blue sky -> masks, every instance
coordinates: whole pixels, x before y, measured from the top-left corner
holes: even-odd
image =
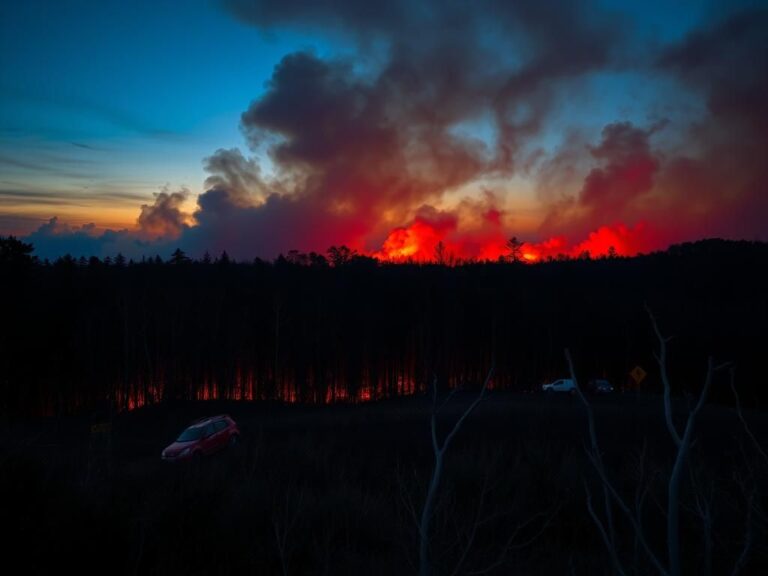
[[[152,193],[167,185],[200,192],[205,176],[201,161],[217,149],[244,145],[238,127],[240,114],[261,91],[276,62],[289,50],[310,46],[323,51],[322,43],[291,34],[267,35],[234,19],[212,0],[137,2],[77,0],[62,2],[35,1],[3,4],[0,21],[0,186],[6,193],[0,200],[0,212],[26,193],[49,193],[65,203],[71,197],[72,210],[62,204],[50,204],[76,222],[96,219],[107,225],[125,225],[125,217],[135,218],[140,202],[151,201]],[[32,206],[32,214],[45,219],[45,208]],[[82,208],[94,207],[92,216]],[[16,189],[19,196],[8,197]]]

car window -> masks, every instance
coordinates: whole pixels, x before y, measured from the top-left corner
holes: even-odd
[[[210,423],[205,426],[205,431],[204,436],[207,437],[213,434],[214,430],[213,423]]]
[[[200,439],[202,434],[202,428],[196,427],[191,427],[184,430],[177,440],[179,442],[188,442]]]
[[[218,420],[220,421],[215,422],[215,427],[216,431],[220,431],[226,428],[227,427],[227,423],[223,420]]]

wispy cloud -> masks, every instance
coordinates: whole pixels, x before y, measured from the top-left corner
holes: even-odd
[[[87,100],[58,93],[42,92],[21,89],[16,85],[0,82],[0,91],[3,100],[9,105],[14,102],[36,107],[49,111],[56,111],[83,117],[90,117],[126,132],[158,139],[172,139],[179,136],[178,132],[166,126],[157,125],[132,112],[110,106],[108,102]],[[15,122],[11,119],[6,119],[6,125],[0,127],[4,131],[15,135],[35,133],[46,136],[57,135],[65,137],[69,134],[89,135],[88,131],[74,125],[67,129],[54,129],[49,124],[29,125],[26,121]]]

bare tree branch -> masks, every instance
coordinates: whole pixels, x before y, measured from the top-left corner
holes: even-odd
[[[649,558],[660,574],[666,576],[670,574],[650,547],[645,537],[638,521],[608,478],[605,469],[601,455],[595,429],[595,422],[594,415],[591,405],[579,386],[570,352],[567,348],[565,353],[571,375],[578,395],[585,407],[587,412],[591,447],[587,453],[604,487],[630,522],[639,541]],[[615,546],[609,553],[616,554]]]
[[[655,317],[649,306],[646,305],[646,310],[649,315],[655,333],[659,342],[659,353],[654,355],[659,365],[662,380],[664,388],[664,405],[666,424],[675,444],[679,446],[682,441],[674,424],[672,412],[671,397],[671,387],[667,371],[667,344],[671,338],[663,336],[659,328]]]
[[[735,405],[738,417],[745,432],[764,461],[768,465],[768,455],[764,450],[749,426],[743,414],[739,396],[735,384],[735,368],[731,366],[729,382],[735,401]]]
[[[729,363],[716,366],[711,356],[708,360],[708,367],[704,384],[694,408],[687,418],[682,439],[679,443],[675,460],[668,484],[667,523],[667,537],[670,572],[673,576],[678,576],[681,572],[681,561],[680,554],[681,550],[679,520],[679,496],[682,473],[690,451],[695,424],[698,416],[707,399],[714,377],[715,372],[727,367]]]
[[[483,484],[480,495],[473,524],[466,544],[463,549],[462,553],[457,562],[450,576],[457,576],[465,561],[474,543],[478,529],[482,522],[480,518],[486,497],[489,490],[488,487],[488,476],[487,473],[484,477]]]
[[[510,551],[527,547],[539,538],[549,526],[560,509],[560,503],[556,503],[553,507],[546,511],[537,513],[522,523],[517,525],[515,529],[508,538],[499,555],[498,559],[491,564],[482,569],[469,572],[469,576],[477,576],[488,573],[503,565],[507,561],[507,557]],[[540,518],[544,518],[545,520],[536,532],[526,540],[520,543],[515,543],[517,536],[520,532]]]
[[[432,443],[435,461],[432,475],[426,496],[419,526],[419,576],[430,576],[432,569],[429,552],[430,544],[429,534],[432,519],[434,515],[437,494],[442,478],[444,466],[444,456],[452,441],[469,415],[473,412],[485,396],[487,388],[494,371],[494,365],[492,364],[479,393],[475,399],[466,409],[456,422],[441,444],[437,434],[437,415],[439,410],[443,405],[438,406],[437,381],[436,376],[433,382],[433,407],[430,424]]]
[[[695,509],[695,514],[699,517],[703,534],[703,543],[704,549],[703,553],[704,567],[703,572],[704,576],[708,576],[711,574],[713,541],[713,521],[712,502],[714,498],[714,487],[712,486],[704,494],[704,490],[698,481],[694,470],[689,466],[690,481],[694,497]]]
[[[597,527],[604,544],[609,553],[616,572],[622,576],[626,576],[626,573],[622,566],[617,553],[615,545],[607,533],[604,525],[596,513],[592,504],[592,496],[587,483],[585,480],[584,484],[587,500],[587,505],[588,511],[595,524]]]
[[[587,411],[591,447],[587,453],[602,482],[606,495],[610,495],[629,521],[635,533],[636,539],[645,551],[656,569],[662,574],[670,576],[681,576],[680,492],[683,475],[694,442],[693,435],[698,417],[707,400],[716,372],[728,367],[730,362],[716,366],[711,356],[708,360],[706,377],[702,388],[685,421],[682,436],[674,424],[671,397],[671,388],[667,370],[667,344],[670,339],[663,336],[651,310],[646,307],[659,343],[659,353],[655,355],[658,360],[664,388],[664,409],[666,426],[676,447],[674,462],[667,484],[666,524],[668,567],[664,567],[661,561],[648,544],[643,533],[641,508],[645,495],[636,495],[634,515],[607,476],[595,432],[594,414],[590,404],[579,387],[570,353],[567,349],[565,353],[576,390]],[[612,557],[617,557],[614,543],[610,537],[611,524],[606,528],[595,512],[588,492],[588,508]],[[699,514],[705,520],[705,541],[710,542],[711,526],[711,512],[708,504],[698,499]],[[610,502],[606,502],[606,516],[610,521]],[[704,555],[712,553],[708,547]]]
[[[730,576],[738,576],[742,571],[746,565],[747,560],[753,544],[753,519],[752,515],[755,507],[755,488],[753,486],[749,493],[746,504],[745,534],[741,552],[735,563]]]

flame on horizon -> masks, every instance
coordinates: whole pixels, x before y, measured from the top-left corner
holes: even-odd
[[[528,263],[535,263],[549,260],[587,257],[596,258],[618,256],[630,257],[660,247],[659,242],[654,242],[647,223],[641,222],[631,226],[622,223],[601,226],[588,234],[585,239],[571,243],[565,235],[553,236],[541,242],[521,242],[516,254],[508,244],[508,240],[498,232],[488,235],[476,233],[458,234],[454,226],[434,225],[423,219],[417,219],[410,225],[393,229],[383,243],[381,249],[372,253],[373,257],[386,262],[437,262],[446,264],[467,261],[493,261],[513,259]]]

